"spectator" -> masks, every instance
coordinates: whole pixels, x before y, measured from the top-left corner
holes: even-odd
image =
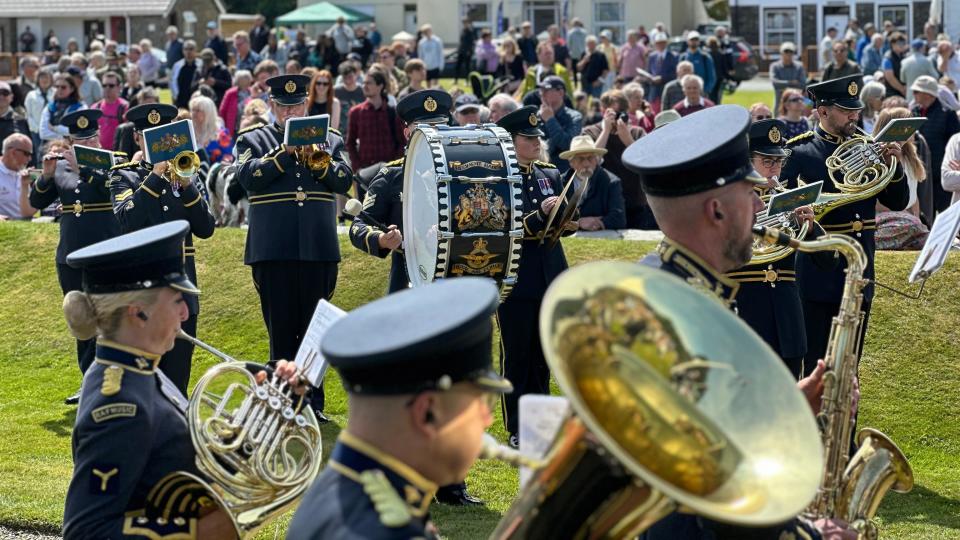
[[[871,22],[863,26],[864,32],[862,36],[857,41],[855,45],[855,61],[863,67],[865,73],[872,73],[864,66],[863,59],[864,50],[873,43],[873,37],[877,34],[874,26]]]
[[[26,53],[32,53],[36,42],[36,37],[32,30],[31,30],[30,26],[26,26],[24,32],[20,33],[19,40],[21,47],[21,52]]]
[[[315,45],[311,50],[306,61],[308,65],[315,68],[333,70],[338,64],[339,55],[331,37],[326,35],[319,35]]]
[[[462,19],[462,24],[457,52],[457,61],[454,73],[454,84],[461,78],[466,78],[472,67],[472,58],[476,43],[476,34],[471,21],[467,16]]]
[[[829,27],[826,34],[819,43],[818,54],[819,66],[820,64],[822,70],[832,59],[832,47],[837,38],[838,30],[834,27]]]
[[[627,32],[627,42],[620,49],[618,58],[619,74],[626,81],[632,81],[637,75],[637,68],[646,70],[646,48],[639,41],[639,33],[635,30],[631,30]]]
[[[661,107],[661,101],[665,85],[674,80],[676,76],[676,68],[679,60],[678,56],[667,48],[668,40],[667,35],[662,32],[656,32],[653,36],[655,50],[650,53],[648,60],[648,72],[654,77],[649,83],[649,92],[648,97],[655,111],[659,111]]]
[[[234,76],[234,85],[226,91],[219,107],[219,116],[222,118],[224,127],[227,129],[231,139],[235,139],[244,106],[251,96],[251,88],[253,84],[253,74],[248,70],[237,70]]]
[[[714,106],[713,102],[703,96],[704,87],[702,79],[697,75],[687,75],[682,78],[681,82],[684,98],[681,102],[676,104],[673,108],[683,117],[703,109]]]
[[[139,44],[140,49],[142,54],[137,64],[139,68],[143,82],[148,85],[154,85],[159,77],[160,73],[161,62],[153,51],[152,42],[148,39],[142,39]]]
[[[51,47],[51,43],[57,40],[55,32],[51,27],[46,35],[43,40],[43,51],[48,51]]]
[[[703,82],[703,92],[710,93],[716,83],[716,74],[713,59],[700,49],[700,33],[693,31],[688,34],[687,39],[688,49],[680,56],[680,60],[685,60],[691,62],[694,68],[694,73],[700,77]]]
[[[301,65],[308,60],[309,54],[309,46],[306,39],[306,33],[302,30],[298,30],[295,35],[295,42],[287,49],[287,62],[294,60],[298,61]],[[349,52],[349,43],[347,53],[341,55],[338,48],[339,61],[343,61]],[[295,74],[296,72],[285,68],[284,72],[288,74]],[[351,41],[353,36],[352,29],[347,27],[345,28],[350,31]]]
[[[783,92],[788,88],[795,88],[802,92],[806,89],[807,79],[806,73],[801,63],[795,61],[796,46],[791,42],[784,42],[780,48],[781,56],[779,60],[771,64],[769,72],[771,81],[774,87],[775,103],[774,108],[778,110],[780,106],[779,99]]]
[[[645,229],[656,229],[657,226],[640,186],[639,175],[626,168],[621,159],[623,151],[644,134],[641,128],[629,125],[626,114],[629,106],[627,97],[620,90],[609,90],[602,95],[600,101],[603,112],[603,120],[599,123],[584,128],[582,133],[592,139],[596,147],[606,149],[607,153],[602,167],[621,180],[622,195],[624,199],[626,228]]]
[[[509,79],[514,82],[506,86],[506,91],[511,92],[516,91],[523,79],[525,73],[523,57],[519,53],[518,45],[513,39],[508,37],[502,40],[500,46],[500,57],[496,76]]]
[[[887,90],[886,97],[896,96],[905,97],[906,93],[906,88],[899,78],[902,61],[905,53],[908,47],[905,35],[899,32],[895,32],[889,37],[890,49],[885,53],[882,65],[884,76],[884,83]]]
[[[455,112],[454,119],[457,125],[464,126],[471,124],[480,124],[480,103],[477,97],[472,94],[465,93],[458,96],[455,101]]]
[[[609,70],[609,66],[605,55],[597,49],[598,41],[596,36],[591,35],[586,38],[586,53],[582,58],[577,66],[577,70],[583,73],[582,88],[593,97],[600,97],[603,92],[604,81]]]
[[[133,122],[126,121],[117,127],[114,137],[114,144],[112,150],[122,152],[127,156],[131,156],[131,160],[139,150],[139,146],[134,137],[135,129]],[[153,87],[145,87],[136,96],[131,100],[139,105],[159,103],[159,96],[157,90]]]
[[[941,40],[937,46],[937,55],[934,60],[935,66],[942,75],[947,76],[956,81],[960,81],[960,57],[949,40]]]
[[[15,133],[21,133],[29,138],[31,134],[28,123],[24,116],[17,112],[12,108],[13,96],[13,91],[9,84],[0,80],[0,142]]]
[[[714,65],[716,81],[713,88],[709,96],[713,102],[720,104],[728,77],[733,71],[733,63],[729,49],[723,45],[721,41],[715,36],[711,36],[707,41],[707,48]]]
[[[96,77],[100,80],[102,85],[103,78],[106,73],[114,73],[119,79],[122,86],[126,78],[126,73],[130,66],[115,53],[108,53],[107,58],[106,65],[96,71]]]
[[[860,28],[859,21],[855,18],[850,18],[847,24],[847,27],[844,36],[844,41],[851,41],[851,40],[855,43],[864,35],[864,31]]]
[[[917,147],[917,134],[913,133],[908,140],[901,143],[902,154],[901,163],[905,179],[908,184],[909,198],[906,208],[902,211],[892,211],[877,202],[877,230],[876,235],[877,249],[898,250],[921,250],[930,232],[920,219],[920,206],[918,196],[918,183],[925,182],[929,175]],[[882,111],[879,115],[873,134],[877,134],[893,119],[911,117],[910,111],[904,108],[896,108]]]
[[[924,54],[926,43],[923,39],[917,38],[911,44],[912,54],[902,61],[899,77],[907,89],[906,96],[908,103],[913,101],[913,95],[912,86],[918,77],[925,75],[931,77],[935,80],[939,78],[940,75],[931,62]]]
[[[931,162],[935,164],[943,162],[947,144],[950,138],[960,131],[960,121],[955,113],[944,109],[938,99],[939,88],[936,79],[928,76],[919,76],[913,85],[914,99],[913,110],[914,116],[924,117],[928,120],[921,126],[919,130],[929,147],[931,154]],[[941,182],[941,168],[933,167],[932,178],[933,203],[935,212],[939,213],[945,211],[951,201],[951,193],[945,190]]]
[[[369,27],[369,31],[368,35],[374,50],[378,50],[382,45],[382,35],[379,31],[375,23],[371,23]]]
[[[250,29],[249,34],[250,47],[254,51],[261,51],[268,45],[271,29],[266,25],[264,16],[260,14],[257,14],[254,22],[254,26]],[[255,67],[248,68],[252,71]]]
[[[405,88],[408,84],[408,79],[404,70],[397,66],[395,52],[389,47],[384,46],[379,49],[378,54],[378,62],[387,72],[392,80],[392,87],[398,89]]]
[[[80,99],[79,90],[75,77],[65,74],[60,74],[54,80],[54,86],[55,90],[53,99],[44,110],[41,117],[40,130],[40,135],[44,145],[51,140],[63,138],[69,135],[69,129],[60,123],[64,115],[86,108]]]
[[[495,46],[492,41],[492,32],[488,29],[481,30],[481,40],[476,46],[476,55],[477,71],[485,75],[494,75],[499,67],[499,54]]]
[[[278,32],[274,31],[269,33],[267,44],[260,51],[261,59],[274,61],[278,66],[286,64],[288,57],[288,48],[285,41],[280,41],[278,37]],[[334,50],[334,54],[337,52]]]
[[[569,150],[561,153],[562,158],[568,160],[574,173],[571,178],[575,189],[586,182],[586,188],[579,203],[580,216],[578,220],[579,230],[590,231],[625,228],[626,224],[623,193],[620,180],[600,166],[602,157],[608,152],[605,148],[596,147],[588,135],[579,135],[572,139]]]
[[[173,101],[178,108],[186,109],[189,104],[189,100],[193,90],[195,81],[199,78],[203,65],[197,54],[197,44],[192,40],[187,40],[182,46],[183,57],[172,68],[169,84]]]
[[[527,68],[531,67],[537,63],[537,49],[538,41],[532,30],[532,24],[528,21],[524,21],[521,26],[521,35],[517,40],[518,46]]]
[[[832,47],[833,57],[832,61],[827,64],[822,73],[822,81],[826,81],[861,73],[859,66],[848,59],[848,47],[844,41],[836,40]]]
[[[753,104],[748,108],[751,116],[751,122],[757,122],[763,120],[768,120],[773,118],[773,114],[769,107],[764,102],[758,102]]]
[[[536,46],[538,63],[528,69],[522,86],[520,87],[519,96],[524,97],[527,93],[537,89],[542,81],[549,76],[558,76],[564,81],[567,94],[572,95],[573,91],[573,87],[569,77],[569,73],[565,67],[555,62],[554,49],[552,45],[548,42],[542,42]]]
[[[860,98],[864,104],[864,108],[861,112],[861,119],[863,123],[864,129],[867,133],[873,133],[873,129],[879,113],[882,109],[882,103],[885,96],[886,89],[882,83],[877,81],[873,81],[864,85],[864,87],[861,91]]]
[[[0,221],[30,218],[36,212],[29,204],[29,192],[31,177],[25,170],[33,158],[33,149],[31,141],[28,135],[18,133],[5,138],[2,143],[2,155],[0,155]]]
[[[553,46],[555,62],[565,67],[568,73],[573,70],[572,61],[569,50],[561,38],[559,26],[555,24],[550,24],[547,30],[548,38],[547,42]],[[568,86],[571,90],[574,86],[570,84]]]
[[[178,35],[178,28],[172,25],[167,27],[166,34],[167,40],[165,48],[166,56],[166,65],[168,69],[172,70],[176,63],[183,58],[183,42]]]
[[[215,21],[209,21],[206,26],[207,38],[203,48],[212,50],[219,61],[225,65],[229,63],[229,55],[226,43],[220,33],[219,27]]]
[[[606,55],[610,71],[605,82],[605,89],[609,89],[613,87],[615,75],[619,72],[619,65],[618,60],[619,56],[617,47],[612,41],[612,32],[608,29],[604,29],[599,33],[600,42],[597,48]]]
[[[348,114],[351,109],[361,103],[365,100],[365,94],[363,89],[358,83],[359,69],[351,62],[347,61],[340,64],[338,72],[340,76],[340,84],[335,87],[335,95],[341,104],[341,119],[349,118]],[[344,140],[347,140],[351,127],[348,120],[343,126]]]
[[[951,193],[951,205],[960,200],[960,132],[950,137],[947,144],[941,166],[941,176],[942,188]]]
[[[569,149],[571,140],[582,131],[582,115],[575,110],[565,106],[564,101],[567,82],[555,74],[544,79],[540,85],[541,106],[539,111],[539,115],[544,124],[550,161],[556,165],[561,174],[566,172],[569,168],[568,162],[560,157],[560,153]]]
[[[37,76],[37,83],[36,88],[27,95],[25,101],[25,115],[34,149],[37,155],[35,157],[34,162],[39,164],[40,150],[42,146],[42,141],[40,137],[40,128],[43,112],[51,100],[53,92],[53,75],[47,71],[40,71]]]
[[[508,94],[504,93],[498,93],[490,98],[487,103],[490,110],[490,114],[488,120],[490,122],[496,122],[511,112],[516,111],[519,107],[519,103]]]
[[[882,68],[885,40],[883,35],[879,33],[874,33],[868,46],[862,50],[861,63],[864,73],[871,76]]]
[[[25,100],[26,96],[37,87],[37,77],[40,70],[40,65],[38,59],[31,55],[20,57],[19,66],[19,73],[21,74],[9,83],[13,93],[13,101],[11,106],[19,112],[24,113]]]
[[[688,61],[680,61],[677,65],[674,79],[665,85],[663,94],[661,110],[672,110],[674,106],[682,101],[684,95],[681,80],[684,76],[694,73],[693,64]]]
[[[654,114],[648,102],[644,99],[645,93],[643,86],[635,82],[624,85],[622,91],[628,102],[627,115],[630,126],[639,126],[643,131],[648,133],[654,129]]]
[[[404,67],[404,72],[408,82],[406,86],[398,93],[397,99],[400,100],[408,94],[414,92],[425,89],[424,82],[426,79],[426,68],[422,61],[418,59],[412,59],[407,61]]]
[[[789,140],[810,130],[810,125],[805,116],[806,108],[805,98],[799,89],[792,88],[786,88],[780,96],[780,105],[778,109],[779,114],[778,118],[786,124],[784,139]]]
[[[354,43],[351,51],[359,56],[361,65],[366,65],[369,63],[374,50],[372,43],[367,36],[367,32],[365,27],[361,26],[356,29]]]
[[[103,99],[94,104],[91,108],[98,109],[103,113],[99,120],[99,137],[101,148],[109,149],[114,147],[114,138],[116,129],[123,121],[130,104],[120,97],[121,90],[120,78],[113,72],[104,73],[103,82],[104,93]]]
[[[74,79],[79,89],[81,101],[88,106],[93,103],[102,99],[102,84],[93,76],[91,76],[88,70],[88,63],[82,53],[75,53],[71,58],[71,66],[67,69],[67,73]]]
[[[289,74],[301,74],[303,69],[305,69],[299,61],[294,58],[290,58],[287,62],[284,67],[284,73]]]
[[[127,75],[126,80],[122,89],[120,97],[127,101],[131,108],[137,105],[134,100],[135,96],[146,86],[141,81],[140,70],[138,66],[134,65],[130,65],[127,69]]]
[[[202,149],[206,157],[206,162],[211,165],[223,161],[233,161],[233,145],[231,136],[217,113],[217,108],[214,102],[206,96],[199,95],[191,98],[189,105],[190,116],[193,122],[198,147]]]
[[[201,68],[196,83],[193,89],[202,84],[207,86],[213,89],[216,95],[215,101],[218,105],[222,100],[223,96],[232,84],[232,78],[229,71],[221,62],[213,50],[205,48],[200,52]]]
[[[76,38],[72,37],[68,39],[66,47],[66,55],[71,56],[76,53],[81,52]]]
[[[333,38],[335,48],[339,56],[338,62],[342,62],[352,50],[352,45],[355,35],[353,31],[343,17],[339,17],[336,22],[326,33]]]
[[[365,76],[362,89],[365,99],[363,103],[353,106],[348,112],[348,131],[345,143],[350,158],[351,168],[357,171],[378,163],[391,161],[402,155],[405,142],[403,138],[404,125],[394,109],[389,106],[387,98],[387,78],[381,71],[372,70]],[[362,200],[365,192],[360,186],[356,184],[356,196]]]
[[[649,47],[650,43],[650,37],[646,30],[644,25],[639,25],[638,28],[639,41],[646,46]],[[718,27],[718,30],[723,28],[725,27]]]
[[[252,71],[261,60],[260,55],[252,47],[250,36],[246,31],[236,31],[233,36],[233,44],[235,51],[235,69]]]
[[[586,43],[587,33],[580,18],[574,17],[571,22],[571,28],[567,33],[566,40],[570,55],[572,59],[573,73],[573,81],[575,85],[578,81],[579,63],[587,52]]]
[[[425,64],[427,72],[428,87],[434,87],[437,83],[440,73],[444,66],[443,43],[440,38],[433,34],[432,26],[428,24],[424,24],[421,28],[423,36],[419,41],[417,47],[417,55]]]
[[[308,92],[308,116],[312,116],[324,114],[330,115],[330,122],[329,126],[334,129],[339,129],[340,125],[341,105],[340,101],[335,97],[333,76],[331,72],[325,69],[319,71],[313,76]]]

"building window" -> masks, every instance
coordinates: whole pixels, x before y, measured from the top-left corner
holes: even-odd
[[[625,32],[624,2],[618,1],[616,2],[596,2],[594,5],[594,16],[593,18],[595,31],[597,35],[604,30],[609,30],[613,33],[612,43],[619,44],[626,41]]]
[[[524,20],[531,21],[534,32],[538,34],[546,31],[549,25],[553,24],[557,24],[561,17],[560,7],[557,0],[526,0],[524,3]]]
[[[486,2],[463,2],[461,5],[461,18],[467,18],[472,22],[475,29],[492,28],[492,15],[490,12],[490,4]]]
[[[909,24],[909,10],[907,5],[886,5],[878,7],[878,21],[881,25],[886,21],[891,21],[895,30],[902,32],[910,37]]]
[[[182,36],[186,38],[192,38],[195,33],[195,27],[197,22],[197,18],[194,12],[189,10],[182,13],[183,23],[183,28],[180,29]]]
[[[785,42],[789,42],[798,43],[798,13],[796,8],[764,9],[764,42],[765,48],[768,53],[778,53],[780,45]]]

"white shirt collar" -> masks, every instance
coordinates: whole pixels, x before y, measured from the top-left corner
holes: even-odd
[[[683,104],[684,102],[684,107],[690,107],[691,103],[689,102],[688,98],[684,97]],[[705,106],[704,98],[702,95],[698,104],[698,105],[703,106]]]

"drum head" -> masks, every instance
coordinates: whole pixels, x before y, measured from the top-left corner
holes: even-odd
[[[414,287],[433,281],[436,266],[438,250],[438,222],[439,218],[437,184],[437,171],[432,149],[425,133],[419,129],[414,132],[409,143],[405,161],[403,193],[404,253],[409,280]]]

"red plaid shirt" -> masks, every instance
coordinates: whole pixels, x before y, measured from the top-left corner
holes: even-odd
[[[351,167],[355,171],[378,162],[388,162],[403,156],[404,138],[403,131],[404,125],[394,109],[393,114],[396,124],[396,141],[389,126],[386,100],[378,110],[367,100],[351,108],[348,114],[348,134],[346,145],[351,162]]]

